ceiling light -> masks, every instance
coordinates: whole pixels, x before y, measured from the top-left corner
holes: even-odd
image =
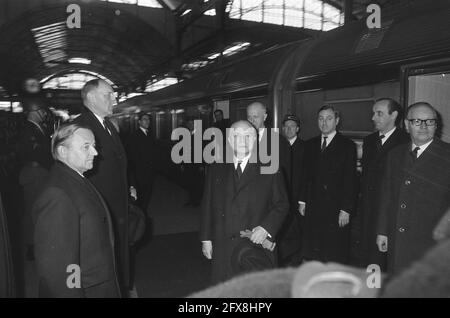
[[[91,64],[91,60],[90,59],[82,58],[71,58],[67,61],[70,63],[87,64]]]

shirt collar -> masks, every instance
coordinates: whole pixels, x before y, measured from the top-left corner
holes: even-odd
[[[95,113],[93,113],[94,115],[103,127],[106,129],[106,127],[104,125],[104,118],[103,118],[99,116]]]
[[[252,154],[250,154],[245,157],[241,159],[236,158],[238,157],[233,156],[233,158],[234,168],[237,169],[238,163],[240,160],[241,162],[241,168],[242,172],[243,172],[248,162],[251,155]]]
[[[384,145],[384,142],[388,140],[389,137],[393,134],[396,129],[396,126],[394,126],[391,130],[384,134],[384,138],[382,138],[382,142]],[[380,137],[382,135],[380,131],[379,134]]]
[[[326,141],[326,145],[328,146],[336,135],[337,133],[336,129],[335,131],[327,135],[324,135],[322,134],[321,138],[323,142],[323,138],[326,137],[327,137]]]
[[[419,147],[419,149],[417,153],[417,157],[419,157],[427,148],[433,141],[434,140],[432,140],[427,143],[421,146],[418,146],[413,143],[412,142],[411,151],[414,151],[415,147]]]
[[[144,133],[146,136],[148,134],[148,130],[142,127],[139,127]]]
[[[294,138],[288,139],[288,140],[291,146],[294,144],[297,138],[297,136],[292,137]]]

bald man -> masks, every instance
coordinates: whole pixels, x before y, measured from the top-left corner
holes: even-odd
[[[217,283],[231,278],[239,273],[235,266],[233,256],[248,238],[240,238],[240,232],[247,230],[253,231],[249,240],[255,245],[256,262],[252,265],[254,270],[272,267],[276,264],[276,250],[258,249],[260,245],[267,239],[273,239],[281,226],[289,208],[289,202],[281,173],[265,174],[261,173],[261,164],[256,162],[254,150],[257,142],[257,134],[255,129],[248,121],[240,121],[232,124],[228,137],[228,153],[233,153],[231,162],[221,164],[215,163],[209,167],[206,179],[205,192],[203,197],[200,236],[202,243],[202,251],[205,257],[212,260],[212,284]]]
[[[387,252],[388,264],[388,272],[397,273],[423,256],[425,252],[435,244],[432,237],[433,229],[450,205],[450,145],[439,140],[436,136],[436,131],[439,127],[437,112],[429,103],[420,102],[412,105],[408,108],[406,118],[404,122],[411,139],[410,143],[397,146],[387,155],[386,168],[383,175],[378,213],[379,219],[376,243],[381,252]]]
[[[258,135],[258,160],[265,164],[269,164],[282,172],[285,182],[286,187],[289,188],[287,180],[291,180],[288,174],[290,169],[289,163],[290,145],[286,139],[275,132],[270,130],[270,127],[266,127],[266,123],[268,116],[266,106],[260,102],[253,102],[247,106],[247,120],[256,128]],[[278,149],[278,153],[272,153],[272,148]]]

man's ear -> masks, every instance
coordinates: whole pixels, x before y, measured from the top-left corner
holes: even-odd
[[[396,121],[398,117],[398,111],[393,111],[391,115],[392,116],[394,116],[394,121]]]
[[[336,126],[338,126],[340,121],[340,117],[337,117],[336,120]]]
[[[264,121],[266,121],[268,114],[266,114],[268,113],[264,114]]]
[[[92,90],[88,92],[86,96],[87,98],[88,103],[91,104],[95,101],[96,95],[94,94],[94,90]]]
[[[67,154],[68,150],[64,145],[59,145],[57,148],[58,157],[62,158],[63,159],[67,158]]]

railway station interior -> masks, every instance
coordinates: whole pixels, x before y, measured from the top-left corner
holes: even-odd
[[[193,295],[200,297],[426,297],[450,297],[450,1],[441,0],[0,0],[0,298],[73,297],[175,298]],[[299,129],[293,131],[303,148],[299,160],[291,149],[288,174],[283,177],[280,172],[259,178],[236,204],[221,187],[221,168],[201,160],[195,163],[174,161],[175,131],[184,128],[194,147],[204,147],[212,140],[201,135],[209,128],[245,127],[253,131],[258,150],[262,128],[250,119],[252,105],[263,113],[262,127],[274,128],[282,141],[275,149],[289,148],[288,123]],[[237,233],[228,230],[245,217],[234,216],[234,211],[251,211],[261,201],[261,221],[249,216],[250,235],[238,238],[263,259],[263,266],[233,260],[237,255],[228,251]],[[69,173],[78,187],[85,180],[96,210],[101,210],[103,223],[88,214],[93,212],[85,206],[75,213],[80,224],[69,234],[61,224],[74,225],[66,217],[86,200],[51,164],[43,168],[33,158],[44,153],[64,173]],[[60,253],[75,256],[81,265],[81,286],[64,292],[57,274],[44,276]],[[68,142],[78,129],[93,137],[83,171],[71,168]],[[377,104],[387,108],[394,130],[403,132],[404,141],[382,155],[384,131],[377,126]],[[382,288],[365,287],[354,295],[347,290],[354,277],[366,286],[370,249],[380,261]],[[423,146],[414,140],[426,137],[432,134],[409,167],[393,157],[403,145]],[[283,233],[295,223],[299,230],[289,234],[296,252],[282,259]],[[108,146],[82,116],[89,111],[105,138],[110,138],[120,152],[107,152]],[[327,142],[321,120],[323,113],[330,114],[339,132]],[[287,284],[300,281],[311,288],[310,294],[277,286],[282,270]],[[381,141],[378,155],[369,152],[369,136],[380,134]],[[241,160],[234,160],[238,184],[253,165],[241,169]],[[35,122],[46,140],[24,133],[29,125]],[[325,226],[325,211],[335,205],[334,225]],[[335,156],[325,165],[326,148],[338,143]],[[97,168],[112,159],[115,155],[122,168]],[[122,201],[130,208],[123,220],[115,215]],[[113,194],[104,194],[102,187],[112,186],[119,177],[121,184]],[[60,131],[70,123],[78,123],[70,138]],[[93,111],[96,106],[109,104],[106,117]],[[330,280],[314,289],[310,285],[313,277]],[[149,156],[151,171],[143,172],[139,165]],[[36,191],[32,200],[26,194],[33,181]],[[236,285],[213,286],[233,278]],[[262,288],[260,270],[270,270],[262,279],[268,286]],[[431,117],[412,116],[420,111],[431,112]],[[146,146],[138,145],[137,133],[141,133]],[[212,261],[208,256],[207,242],[212,243]],[[64,195],[54,189],[68,185]],[[379,161],[370,168],[371,154]],[[279,213],[280,222],[269,223]],[[71,206],[55,211],[63,203]],[[410,244],[418,248],[409,254]],[[102,181],[94,175],[104,173]],[[403,172],[398,177],[391,169]],[[79,242],[69,235],[79,235]]]

